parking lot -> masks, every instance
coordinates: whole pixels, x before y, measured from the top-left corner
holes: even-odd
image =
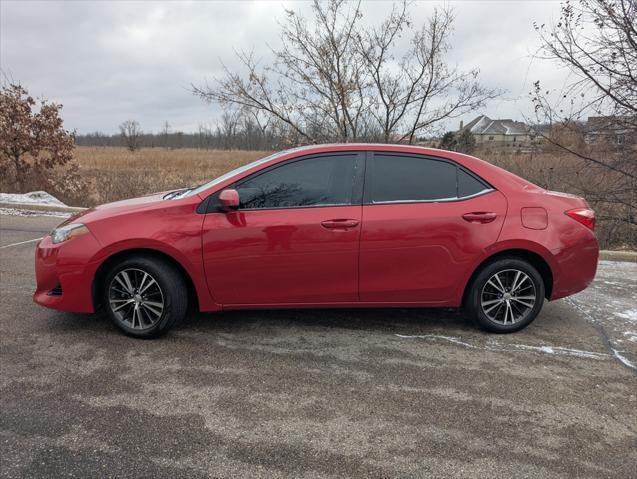
[[[161,340],[139,341],[120,334],[105,318],[46,310],[34,304],[33,239],[45,235],[61,218],[1,216],[0,259],[1,288],[0,317],[1,359],[0,390],[1,477],[289,477],[636,477],[637,453],[637,263],[602,261],[594,286],[574,297],[549,304],[531,327],[512,335],[492,335],[475,330],[458,312],[446,310],[354,310],[239,312],[195,315]]]

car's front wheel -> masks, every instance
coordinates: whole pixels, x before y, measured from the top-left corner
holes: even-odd
[[[153,258],[139,257],[130,257],[115,265],[107,274],[103,283],[103,303],[108,316],[115,325],[127,334],[141,338],[154,338],[163,334],[185,316],[187,309],[187,289],[179,270],[167,262]]]
[[[516,258],[502,258],[487,265],[479,272],[472,282],[465,302],[465,306],[470,316],[479,327],[492,332],[503,333],[515,332],[525,327],[533,321],[539,313],[543,304],[545,293],[545,287],[541,276],[535,267],[526,261]]]

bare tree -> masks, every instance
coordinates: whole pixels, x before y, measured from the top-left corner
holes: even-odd
[[[551,60],[570,70],[572,80],[563,91],[553,92],[543,89],[539,82],[535,83],[532,97],[539,120],[546,124],[575,125],[589,115],[604,115],[632,130],[637,130],[637,4],[632,0],[581,0],[577,5],[570,1],[563,2],[560,20],[551,26],[535,25],[543,43],[543,58]],[[575,151],[569,151],[590,162],[616,171],[635,179],[635,171],[606,160],[586,156]]]
[[[169,147],[169,140],[170,130],[171,126],[167,120],[162,124],[162,127],[161,134],[163,138],[164,148],[168,149]]]
[[[322,2],[315,0],[312,6],[312,18],[308,20],[291,10],[286,11],[286,18],[281,28],[282,48],[273,51],[275,62],[262,68],[252,53],[238,53],[238,57],[246,71],[245,75],[225,67],[225,76],[202,86],[193,86],[193,92],[208,101],[215,101],[226,107],[242,108],[263,115],[280,128],[287,130],[288,137],[306,143],[329,141],[358,141],[373,140],[414,142],[417,134],[432,130],[443,120],[461,115],[480,107],[499,92],[482,87],[477,81],[477,71],[462,72],[446,63],[453,16],[449,10],[437,10],[422,28],[416,29],[410,19],[406,2],[394,6],[386,19],[378,26],[364,29],[360,4],[337,0]],[[403,53],[397,44],[399,36],[411,35],[410,47]]]
[[[224,111],[220,119],[217,123],[217,127],[218,135],[224,142],[222,146],[225,149],[232,149],[234,146],[236,133],[238,128],[238,111]]]
[[[607,220],[630,225],[625,232],[627,242],[637,242],[637,107],[637,3],[633,0],[582,0],[575,2],[569,1],[562,3],[560,20],[550,25],[535,25],[543,46],[540,56],[568,69],[570,80],[563,90],[551,91],[536,82],[532,94],[539,132],[551,147],[569,158],[569,167],[562,171],[564,182],[587,197]]]
[[[133,120],[126,120],[119,125],[120,134],[127,148],[132,152],[136,151],[140,146],[140,140],[143,133],[141,129],[140,125],[137,121]]]
[[[450,49],[449,40],[452,32],[453,14],[449,9],[435,9],[432,15],[420,29],[413,31],[409,49],[398,57],[394,49],[395,40],[411,25],[405,2],[400,7],[394,6],[388,18],[378,27],[370,29],[358,36],[358,48],[364,60],[364,70],[371,80],[371,97],[374,101],[370,112],[387,143],[397,131],[403,133],[396,139],[412,143],[418,133],[426,131],[443,120],[453,118],[483,106],[485,101],[498,95],[498,91],[482,87],[477,81],[478,69],[463,72],[454,66],[450,66],[444,61]]]

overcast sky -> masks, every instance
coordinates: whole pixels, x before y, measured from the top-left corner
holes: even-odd
[[[235,64],[233,49],[254,51],[264,59],[268,58],[267,45],[278,46],[278,23],[283,19],[285,7],[308,12],[309,3],[273,1],[235,2],[194,1],[190,2],[153,1],[51,1],[0,0],[0,68],[5,76],[26,86],[32,94],[62,103],[66,128],[83,133],[94,131],[114,133],[122,120],[137,119],[145,131],[158,131],[166,119],[174,130],[195,131],[200,123],[213,124],[219,113],[218,106],[205,104],[189,92],[190,85],[219,75],[222,61],[231,67]],[[560,87],[566,75],[551,63],[531,58],[539,45],[533,22],[548,23],[559,16],[559,1],[475,1],[447,2],[457,14],[449,61],[464,69],[479,67],[482,83],[507,91],[502,98],[492,102],[481,112],[493,118],[522,119],[532,113],[528,94],[534,81],[539,79],[548,86]],[[378,21],[391,6],[391,2],[369,1],[363,7],[365,22]],[[439,2],[415,2],[411,11],[414,22],[422,23]],[[448,127],[458,127],[456,119]],[[470,121],[477,113],[463,118]]]

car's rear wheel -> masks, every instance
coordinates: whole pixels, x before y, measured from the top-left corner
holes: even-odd
[[[476,324],[483,329],[493,332],[503,333],[514,332],[524,328],[536,318],[542,308],[545,294],[544,284],[541,276],[535,267],[526,261],[516,258],[502,258],[484,266],[472,282],[465,302],[465,306],[469,314]]]
[[[103,302],[106,311],[112,322],[125,333],[140,338],[155,338],[165,333],[185,316],[187,309],[187,289],[179,270],[169,263],[152,258],[138,257],[130,257],[114,266],[108,273],[103,284]]]

